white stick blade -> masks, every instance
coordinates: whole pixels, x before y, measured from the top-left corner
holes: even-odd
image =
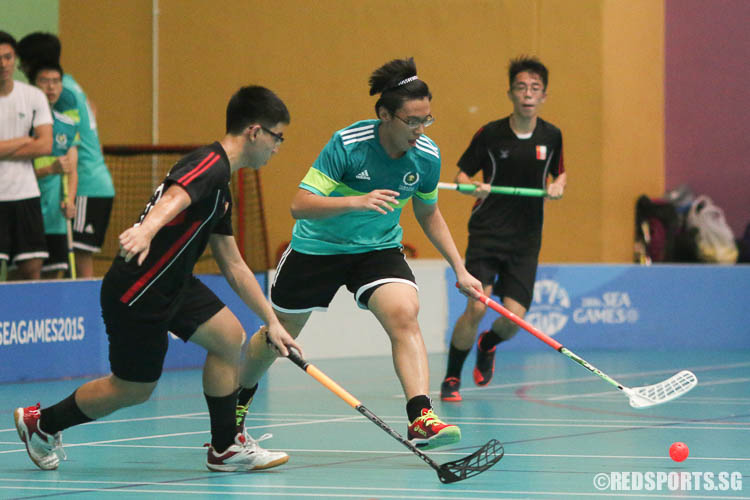
[[[630,388],[626,392],[630,398],[630,406],[636,408],[644,408],[664,403],[670,401],[683,395],[691,390],[697,385],[698,381],[697,377],[690,371],[684,370],[675,375],[657,384],[639,387]]]

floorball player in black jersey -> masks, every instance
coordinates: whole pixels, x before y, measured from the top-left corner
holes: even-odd
[[[459,171],[454,182],[475,184],[477,188],[469,194],[476,198],[469,221],[469,240],[465,258],[467,270],[481,281],[486,295],[492,292],[501,297],[505,306],[522,319],[531,304],[542,235],[544,198],[490,194],[491,186],[545,188],[549,199],[561,199],[566,183],[566,173],[563,165],[562,134],[558,128],[537,116],[547,94],[548,70],[537,58],[522,57],[511,61],[509,68],[509,89],[507,94],[513,105],[511,116],[488,123],[479,130],[458,162]],[[486,311],[486,306],[479,301],[468,299],[467,307],[457,321],[453,331],[446,375],[441,387],[441,399],[445,401],[462,401],[459,390],[462,365],[473,345],[479,324]],[[482,386],[488,384],[493,376],[496,345],[515,336],[518,326],[501,316],[492,324],[491,329],[480,334],[477,343],[477,362],[473,374],[475,384]],[[481,172],[483,181],[473,181],[472,177]]]
[[[43,470],[56,469],[62,455],[61,430],[103,417],[119,409],[147,401],[160,378],[170,332],[207,350],[203,374],[203,388],[208,407],[212,435],[205,466],[214,471],[232,471],[270,468],[288,461],[286,453],[263,450],[235,421],[239,360],[245,333],[237,318],[192,272],[197,260],[209,244],[221,271],[233,289],[268,328],[268,340],[285,356],[288,347],[300,348],[279,322],[253,274],[241,257],[232,232],[230,182],[232,172],[244,167],[261,168],[278,149],[290,117],[285,104],[270,90],[257,86],[242,87],[229,101],[226,114],[226,135],[219,141],[192,152],[176,163],[156,190],[137,223],[119,235],[120,251],[102,282],[101,297],[102,313],[109,341],[110,375],[86,383],[65,399],[50,407],[31,406],[17,409],[15,415],[16,426],[32,461]]]

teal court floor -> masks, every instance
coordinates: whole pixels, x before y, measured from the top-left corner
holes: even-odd
[[[133,499],[249,497],[275,499],[482,499],[703,498],[707,499],[750,498],[750,352],[579,352],[583,357],[629,387],[661,381],[682,369],[692,370],[700,379],[697,388],[676,401],[643,410],[632,409],[623,394],[561,355],[550,350],[530,353],[499,352],[496,376],[488,387],[475,388],[471,376],[472,357],[464,368],[462,403],[442,403],[434,391],[436,412],[445,420],[461,426],[463,438],[459,445],[427,452],[439,464],[463,457],[494,437],[504,443],[505,457],[490,470],[462,482],[442,485],[434,471],[408,450],[290,362],[279,359],[264,380],[247,421],[253,435],[274,434],[262,446],[287,451],[291,458],[285,466],[251,473],[210,473],[205,467],[205,442],[209,440],[208,421],[198,370],[165,372],[152,400],[143,405],[121,411],[97,422],[66,430],[63,439],[68,459],[55,471],[39,471],[28,458],[13,426],[12,413],[16,406],[49,405],[70,394],[84,379],[0,385],[0,498]],[[310,360],[399,432],[406,433],[405,403],[389,357]],[[680,464],[669,459],[668,448],[675,440],[687,443],[691,456]],[[430,357],[433,390],[437,390],[443,374],[445,355]]]

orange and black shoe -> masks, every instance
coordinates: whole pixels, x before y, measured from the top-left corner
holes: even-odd
[[[428,450],[447,445],[457,443],[461,438],[461,433],[458,426],[442,422],[434,413],[432,409],[426,408],[422,408],[422,415],[414,420],[408,427],[408,438],[415,446],[421,450]]]
[[[481,341],[488,332],[486,331],[479,336],[477,343],[476,365],[473,371],[473,378],[477,386],[486,386],[492,379],[494,372],[496,345],[491,350],[486,351],[481,348]]]
[[[441,400],[449,402],[459,402],[463,400],[459,391],[460,387],[460,378],[454,377],[446,377],[441,385]]]

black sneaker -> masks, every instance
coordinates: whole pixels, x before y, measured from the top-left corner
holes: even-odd
[[[446,377],[441,386],[441,400],[451,402],[458,402],[463,401],[459,391],[460,387],[460,378],[454,377]]]
[[[487,385],[492,379],[494,372],[494,365],[496,346],[487,352],[480,347],[483,337],[489,332],[485,331],[479,337],[477,343],[476,365],[473,372],[473,377],[476,385],[481,386]]]

